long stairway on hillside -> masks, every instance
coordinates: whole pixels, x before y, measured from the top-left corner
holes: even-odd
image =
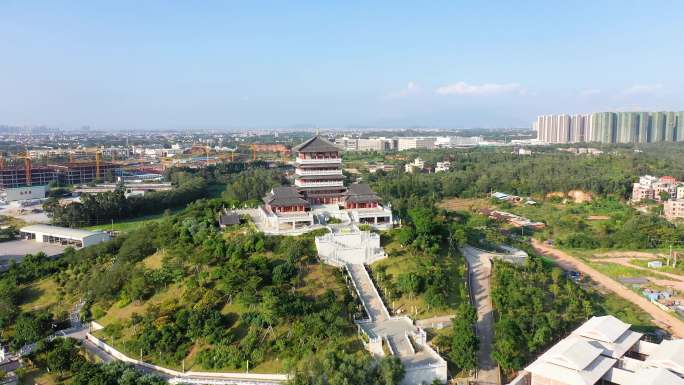
[[[360,298],[369,314],[368,315],[373,322],[388,321],[389,315],[382,301],[374,287],[374,285],[367,272],[364,265],[360,264],[348,264],[347,269],[351,277],[354,281]]]

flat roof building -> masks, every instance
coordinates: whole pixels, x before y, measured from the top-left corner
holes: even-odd
[[[652,343],[642,340],[642,334],[631,330],[629,325],[612,316],[593,317],[543,354],[516,377],[509,385],[585,385],[606,384],[629,385],[684,385],[684,340],[666,340],[659,344]]]
[[[30,225],[20,229],[20,234],[21,238],[41,242],[73,246],[79,248],[86,247],[110,240],[111,238],[107,233],[100,231],[92,231],[47,225]]]

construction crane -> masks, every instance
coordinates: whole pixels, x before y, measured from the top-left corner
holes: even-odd
[[[95,153],[96,172],[95,177],[96,180],[101,179],[101,169],[102,153],[98,148]]]
[[[31,159],[28,155],[28,153],[24,156],[23,160],[24,158],[25,177],[27,186],[31,186],[32,185],[32,181],[31,174],[32,176],[31,169]]]

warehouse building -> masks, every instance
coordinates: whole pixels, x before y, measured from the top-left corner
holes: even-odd
[[[57,244],[79,248],[91,246],[111,239],[107,233],[99,231],[92,231],[54,226],[46,225],[30,225],[20,229],[20,235],[22,239],[33,240],[46,243]]]

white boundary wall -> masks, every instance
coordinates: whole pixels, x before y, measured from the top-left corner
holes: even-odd
[[[157,371],[178,378],[172,379],[174,383],[183,383],[183,379],[187,379],[193,383],[193,378],[210,379],[226,379],[238,383],[242,380],[246,383],[253,381],[258,381],[264,385],[273,384],[281,384],[288,380],[288,376],[279,374],[271,374],[220,372],[198,372],[194,371],[182,372],[154,365],[131,358],[89,333],[85,337],[92,343],[118,360]]]

